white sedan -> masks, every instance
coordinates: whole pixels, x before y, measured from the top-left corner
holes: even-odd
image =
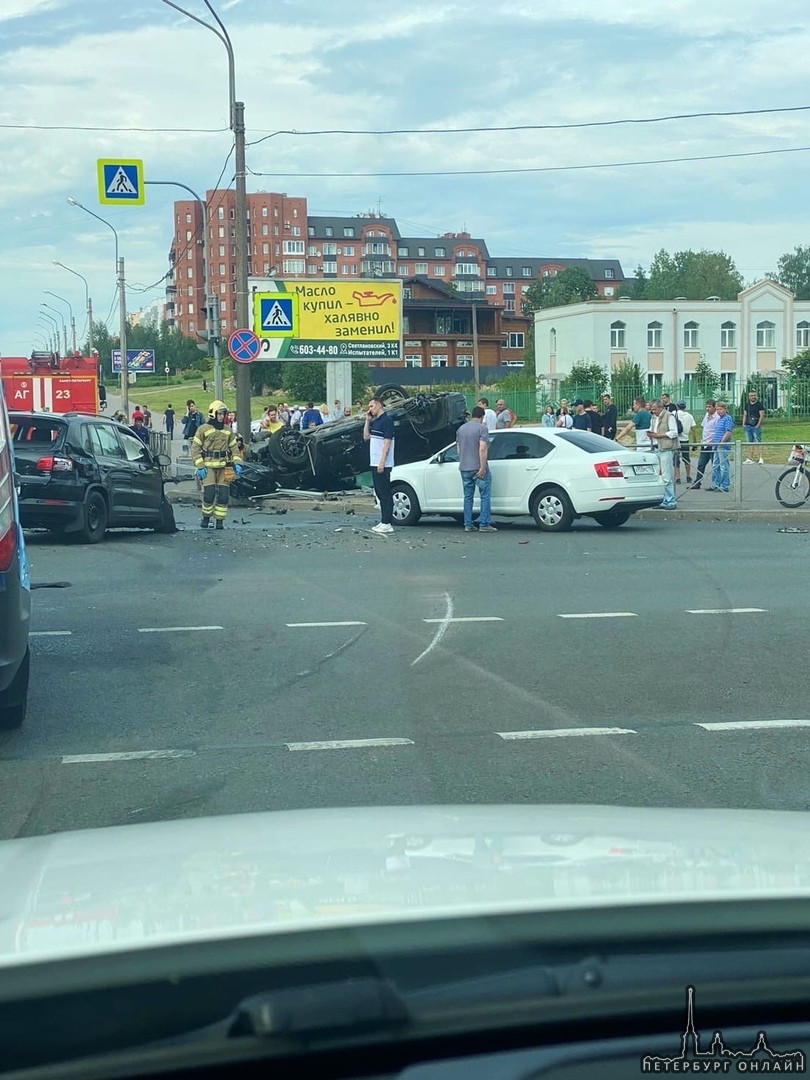
[[[516,428],[490,433],[488,456],[492,476],[491,505],[493,517],[532,515],[539,528],[550,531],[567,531],[576,517],[589,516],[608,529],[623,525],[635,511],[660,505],[665,491],[656,453],[631,449],[592,433],[579,430]],[[447,515],[463,521],[463,492],[455,442],[426,460],[393,468],[391,478],[394,502],[393,523],[400,526],[415,525],[423,514]],[[474,511],[479,511],[479,500],[476,492]]]

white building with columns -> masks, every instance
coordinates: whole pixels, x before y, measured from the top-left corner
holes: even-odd
[[[721,389],[730,389],[752,375],[773,376],[781,372],[783,360],[810,346],[810,301],[797,301],[789,290],[772,281],[762,280],[742,291],[734,301],[706,300],[645,301],[622,298],[615,301],[597,300],[535,312],[535,348],[536,372],[554,384],[564,378],[576,362],[597,363],[611,371],[625,361],[636,363],[647,373],[648,390],[684,381],[687,385],[701,357],[721,376]]]

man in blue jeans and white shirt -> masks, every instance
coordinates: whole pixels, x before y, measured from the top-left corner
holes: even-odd
[[[457,444],[464,497],[464,527],[467,532],[473,531],[472,515],[475,490],[477,486],[480,496],[480,510],[479,531],[488,533],[498,531],[490,522],[491,475],[487,459],[489,434],[486,424],[484,408],[477,405],[472,410],[472,419],[457,429]]]
[[[375,397],[370,400],[363,431],[363,439],[370,443],[370,467],[375,494],[380,506],[381,521],[371,528],[377,535],[388,535],[394,532],[392,521],[393,511],[393,496],[391,490],[390,476],[394,461],[395,427],[391,416],[387,413],[381,400]]]

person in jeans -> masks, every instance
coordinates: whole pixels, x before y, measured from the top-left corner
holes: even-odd
[[[393,499],[390,482],[391,471],[394,465],[395,426],[392,419],[385,409],[381,400],[375,397],[370,400],[363,431],[363,439],[370,443],[370,466],[375,494],[380,505],[381,521],[371,529],[379,535],[386,535],[394,532],[392,521],[393,513]]]
[[[489,433],[486,426],[485,409],[478,404],[472,409],[471,420],[461,426],[457,431],[457,445],[459,457],[459,468],[462,480],[464,499],[464,528],[466,532],[473,532],[472,514],[475,490],[477,486],[480,496],[480,509],[479,532],[491,533],[498,531],[490,522],[491,508],[491,473],[489,469],[487,457]]]
[[[655,400],[649,405],[652,416],[650,427],[647,433],[659,458],[660,471],[664,481],[664,498],[659,506],[663,509],[677,509],[673,476],[673,452],[679,445],[679,436],[675,413],[669,411],[661,400]]]
[[[755,391],[749,391],[743,417],[743,423],[747,442],[749,444],[745,463],[754,463],[754,456],[755,444],[760,448],[758,458],[759,464],[764,464],[762,453],[762,425],[766,410]]]
[[[705,414],[702,422],[701,441],[700,451],[694,485],[688,490],[699,490],[705,472],[712,460],[714,452],[714,430],[717,422],[716,403],[715,399],[707,399],[705,407]]]
[[[733,419],[728,412],[725,402],[717,402],[717,420],[714,430],[714,453],[712,465],[712,484],[708,491],[730,492],[730,477],[729,456],[731,449],[731,434],[733,427]]]

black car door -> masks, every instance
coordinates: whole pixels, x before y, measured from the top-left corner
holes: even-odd
[[[91,423],[84,424],[83,446],[95,457],[99,470],[101,480],[107,491],[110,513],[110,524],[120,524],[133,518],[132,504],[132,491],[130,482],[129,467],[123,447],[116,436],[116,432],[111,425]]]
[[[160,506],[163,494],[163,482],[161,472],[150,451],[142,440],[133,434],[117,429],[116,434],[124,449],[129,469],[130,503],[134,520],[146,523],[153,523],[160,513]]]

